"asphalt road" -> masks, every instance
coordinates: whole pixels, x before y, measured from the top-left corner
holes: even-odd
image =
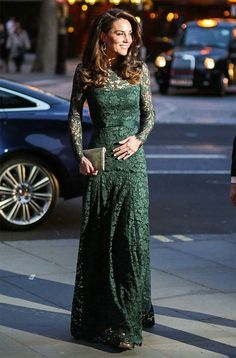
[[[229,200],[229,192],[231,148],[232,139],[235,132],[235,127],[230,125],[169,124],[161,124],[156,126],[146,149],[149,172],[151,210],[150,211],[152,234],[176,234],[231,233],[236,232],[236,214]]]

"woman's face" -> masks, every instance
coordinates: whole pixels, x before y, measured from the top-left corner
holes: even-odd
[[[120,55],[122,56],[126,56],[129,48],[133,40],[132,35],[132,27],[129,21],[121,18],[113,22],[112,26],[108,33],[106,33],[102,32],[101,37],[102,41],[105,43],[106,47],[106,53],[109,59],[110,58],[116,58]]]

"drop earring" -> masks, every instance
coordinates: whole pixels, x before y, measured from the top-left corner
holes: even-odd
[[[100,48],[102,53],[105,55],[106,55],[106,44],[103,42]]]

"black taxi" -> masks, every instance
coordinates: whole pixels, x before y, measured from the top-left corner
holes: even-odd
[[[236,19],[203,19],[201,20],[188,22],[182,25],[173,49],[159,55],[155,60],[155,76],[161,94],[167,94],[169,87],[190,88],[208,88],[214,91],[214,93],[220,96],[224,95],[228,86],[236,83]]]

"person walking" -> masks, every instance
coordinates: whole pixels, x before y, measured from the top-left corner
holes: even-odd
[[[16,21],[15,17],[11,17],[7,20],[6,24],[6,28],[7,32],[8,35],[12,34],[15,30]]]
[[[235,136],[233,144],[232,156],[231,173],[231,184],[230,197],[232,202],[235,207],[236,205],[236,136]]]
[[[153,306],[151,300],[151,286],[149,248],[148,189],[147,172],[143,146],[154,124],[154,114],[150,84],[149,72],[146,64],[138,60],[138,54],[141,43],[141,32],[139,23],[130,13],[117,9],[111,9],[99,16],[92,27],[82,61],[75,70],[69,115],[69,126],[73,143],[79,162],[81,174],[85,175],[86,183],[84,196],[79,250],[71,317],[71,333],[75,338],[108,344],[120,350],[132,349],[138,345],[142,345],[142,328],[155,325]],[[83,104],[87,99],[94,128],[89,148],[106,147],[105,170],[98,172],[91,162],[83,153],[82,141],[81,116]]]
[[[27,30],[22,29],[20,22],[16,22],[15,24],[15,28],[13,32],[9,34],[7,41],[6,47],[9,49],[10,55],[9,53],[10,58],[15,64],[16,68],[16,72],[20,72],[21,71],[21,67],[24,62],[25,55],[26,51],[30,49],[31,44],[30,43],[29,37],[26,31]]]
[[[7,51],[6,47],[7,35],[6,27],[5,29],[4,23],[0,22],[0,70],[5,69],[7,72]]]

